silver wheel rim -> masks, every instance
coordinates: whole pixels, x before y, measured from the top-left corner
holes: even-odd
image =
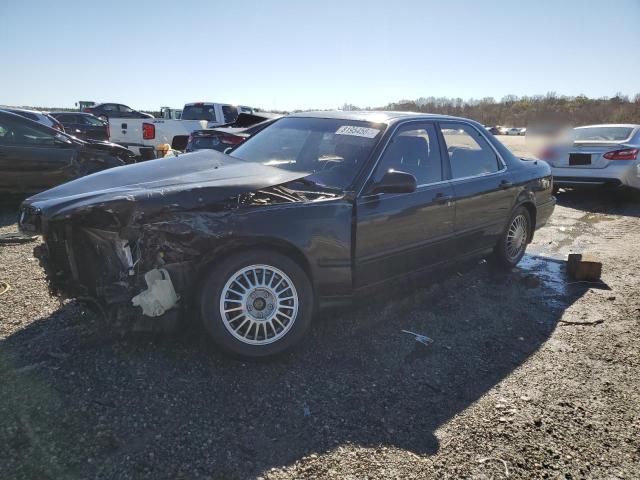
[[[292,327],[297,317],[299,302],[298,295],[292,280],[282,271],[272,266],[259,264],[245,267],[234,273],[228,280],[222,290],[220,298],[220,314],[225,327],[235,338],[244,343],[252,345],[266,345],[282,339]]]
[[[506,242],[506,252],[510,260],[512,260],[517,258],[525,248],[528,234],[528,223],[526,217],[520,214],[514,218],[508,230]]]

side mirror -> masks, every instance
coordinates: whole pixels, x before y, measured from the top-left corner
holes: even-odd
[[[228,147],[224,149],[223,153],[228,155],[232,151],[232,147]]]
[[[59,134],[55,136],[54,141],[54,145],[64,148],[69,147],[73,145],[71,141],[66,137],[63,135]]]
[[[389,170],[382,178],[382,179],[371,188],[370,193],[374,194],[383,193],[411,193],[415,191],[417,187],[417,182],[415,177],[411,174],[405,172],[394,170]]]

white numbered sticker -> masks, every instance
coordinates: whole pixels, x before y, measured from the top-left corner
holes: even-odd
[[[363,137],[368,138],[373,138],[379,133],[379,129],[363,127],[355,126],[342,126],[335,132],[337,136],[338,135],[346,135]]]

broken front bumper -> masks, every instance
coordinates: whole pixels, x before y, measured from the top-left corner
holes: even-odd
[[[182,266],[169,265],[165,268],[151,268],[145,272],[139,247],[135,241],[121,238],[118,232],[92,227],[79,226],[67,221],[48,225],[44,237],[44,243],[35,248],[34,253],[45,271],[51,294],[63,298],[91,298],[97,301],[108,311],[118,311],[118,317],[134,317],[142,315],[149,317],[159,317],[176,306],[180,297],[176,291],[169,269],[179,274]],[[41,233],[37,212],[26,212],[20,216],[21,231]]]

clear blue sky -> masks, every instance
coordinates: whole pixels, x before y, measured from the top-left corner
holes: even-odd
[[[543,94],[549,91],[570,95],[611,96],[618,92],[630,95],[640,92],[640,0],[422,1],[397,0],[375,1],[320,0],[162,1],[59,0],[50,1],[0,0],[0,104],[72,107],[77,100],[118,101],[136,108],[181,107],[185,102],[203,100],[238,103],[270,109],[336,108],[347,102],[363,107],[385,105],[391,101],[429,96],[472,97]]]

